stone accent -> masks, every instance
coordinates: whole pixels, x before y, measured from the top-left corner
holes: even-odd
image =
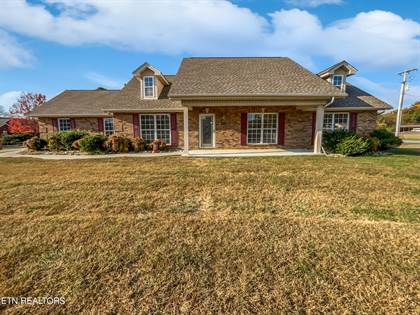
[[[114,130],[116,135],[122,135],[126,136],[133,137],[134,133],[133,124],[133,114],[114,113]]]
[[[263,148],[311,148],[312,122],[312,112],[299,110],[292,106],[272,106],[263,108],[250,106],[248,107],[237,106],[233,107],[211,107],[207,108],[201,107],[194,107],[189,112],[189,145],[190,149],[199,149],[199,115],[203,113],[215,114],[216,132],[216,148],[220,149],[239,148],[250,148],[254,149]],[[285,146],[276,145],[241,145],[241,113],[248,113],[267,112],[265,113],[276,112],[286,112],[285,131]]]
[[[48,136],[48,135],[53,133],[57,131],[55,129],[54,131],[53,120],[52,118],[41,118],[41,117],[36,120],[38,120],[39,130],[40,136]]]
[[[98,123],[98,118],[96,117],[91,117],[87,118],[75,118],[75,129],[86,130],[86,131],[95,132],[99,132]]]
[[[356,132],[363,135],[367,135],[377,127],[377,115],[378,117],[377,111],[365,111],[363,112],[358,112],[357,119],[357,121]]]

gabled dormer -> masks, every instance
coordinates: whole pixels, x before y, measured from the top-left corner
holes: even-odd
[[[148,99],[152,100],[154,99],[158,99],[160,94],[165,86],[170,84],[163,74],[157,69],[147,63],[145,63],[133,71],[133,75],[140,83],[140,91],[139,91],[141,99]]]
[[[357,69],[346,61],[344,60],[318,73],[318,76],[326,80],[335,86],[343,91],[345,91],[347,77],[351,76],[357,72]]]

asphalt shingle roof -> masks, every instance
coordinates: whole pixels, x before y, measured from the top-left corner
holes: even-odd
[[[65,90],[65,91],[56,96],[31,112],[29,116],[35,116],[35,117],[52,115],[65,117],[66,116],[73,116],[77,115],[88,116],[88,115],[95,116],[105,115],[102,109],[104,103],[114,94],[118,92],[114,90]]]
[[[346,98],[340,99],[335,100],[328,108],[342,108],[346,107],[357,108],[368,108],[370,107],[375,109],[380,110],[392,109],[393,107],[385,102],[360,89],[353,85],[347,82],[346,87],[346,91],[348,95]]]
[[[193,97],[212,96],[216,97],[231,96],[309,96],[342,97],[346,94],[290,59],[286,57],[246,57],[242,58],[185,58],[182,62],[168,97]]]

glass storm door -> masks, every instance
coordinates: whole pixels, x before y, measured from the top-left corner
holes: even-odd
[[[213,114],[204,114],[200,115],[200,147],[214,147],[214,116]]]

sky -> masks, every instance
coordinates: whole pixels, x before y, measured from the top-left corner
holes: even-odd
[[[345,59],[359,70],[356,75],[349,78],[350,82],[397,107],[401,80],[398,73],[405,69],[420,68],[420,0],[231,0],[9,0],[0,0],[0,108],[5,112],[22,92],[44,93],[48,100],[66,89],[93,89],[100,87],[119,89],[130,79],[132,71],[144,62],[148,62],[166,74],[175,74],[183,57],[200,56],[288,56],[315,73]],[[408,106],[416,100],[420,100],[420,71],[411,74],[404,105]]]

